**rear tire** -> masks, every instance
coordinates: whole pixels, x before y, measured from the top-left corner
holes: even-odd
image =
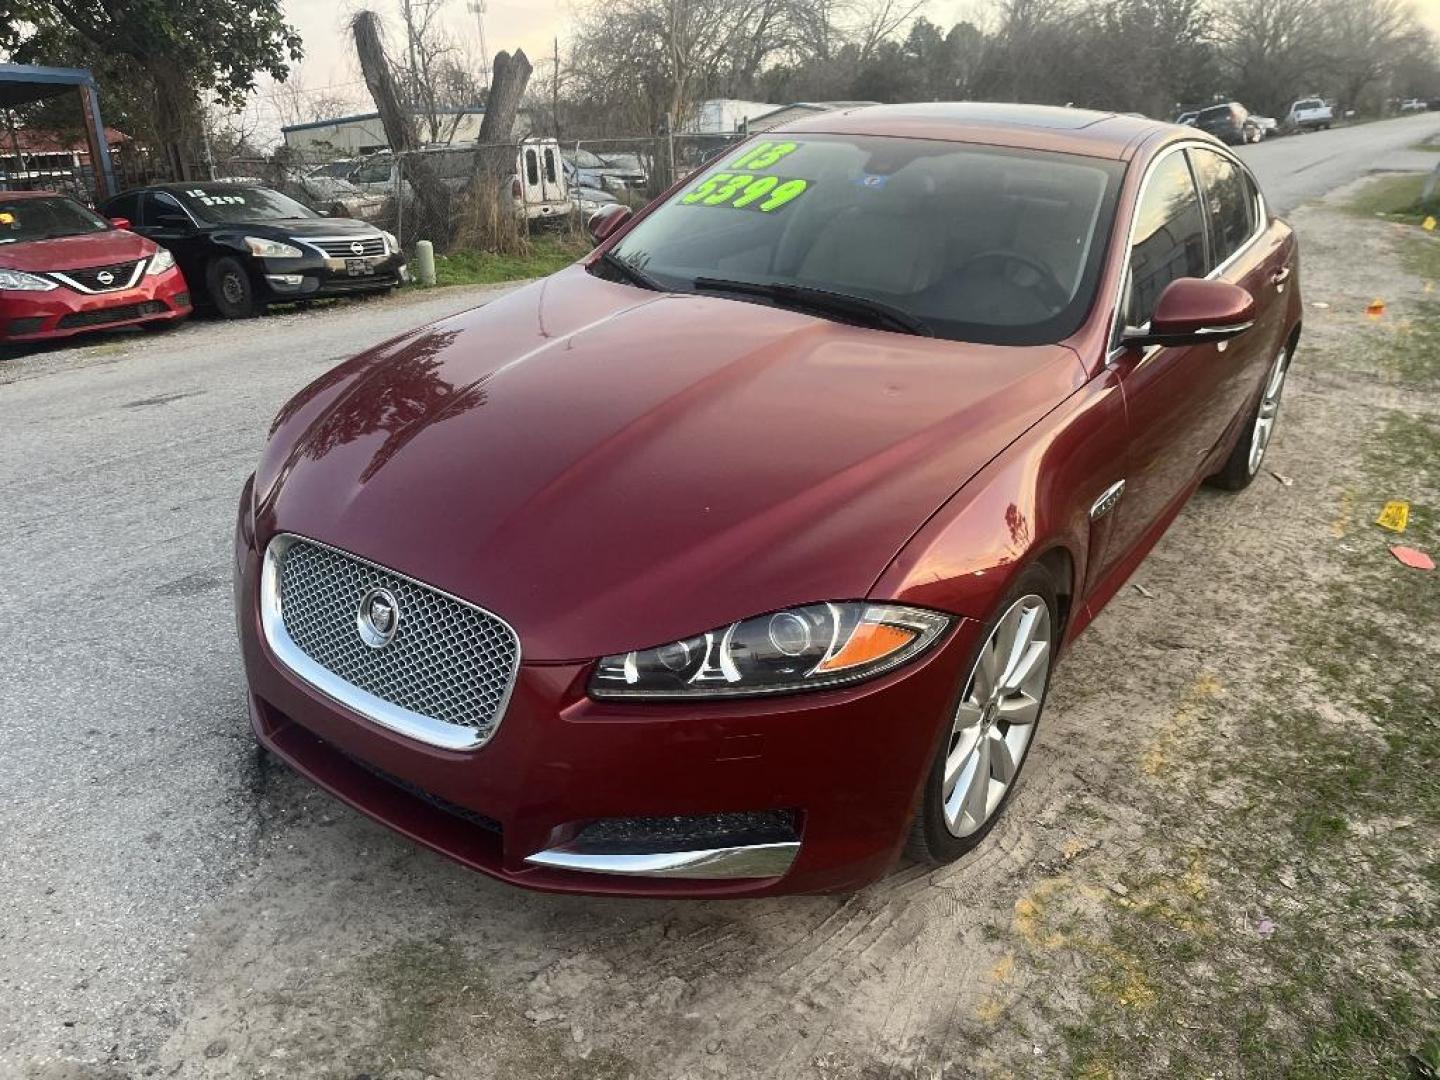
[[[1239,491],[1247,488],[1259,473],[1273,435],[1293,349],[1287,346],[1282,349],[1268,370],[1260,398],[1249,416],[1244,431],[1221,469],[1206,480],[1209,485],[1230,491]]]
[[[254,287],[246,268],[236,259],[225,257],[212,262],[207,269],[207,287],[212,302],[221,316],[230,319],[242,319],[256,316],[259,307],[254,294]]]
[[[1017,785],[1043,709],[1061,633],[1054,581],[1041,566],[1027,568],[988,621],[953,708],[945,721],[906,845],[905,854],[916,863],[935,865],[954,861],[979,845],[998,821]]]

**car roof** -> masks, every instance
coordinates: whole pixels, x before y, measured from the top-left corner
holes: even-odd
[[[816,114],[785,124],[765,134],[843,134],[911,137],[1063,152],[1128,161],[1137,146],[1151,136],[1174,128],[1172,124],[1131,115],[1056,106],[968,102],[939,102],[858,107]]]

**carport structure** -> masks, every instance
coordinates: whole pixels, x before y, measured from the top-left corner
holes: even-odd
[[[79,94],[94,186],[93,199],[98,204],[117,192],[114,170],[100,112],[97,87],[91,72],[87,69],[8,64],[0,64],[0,108],[10,110],[36,101],[58,97],[74,92]]]

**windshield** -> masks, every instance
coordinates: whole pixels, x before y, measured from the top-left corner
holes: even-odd
[[[821,289],[887,305],[923,322],[940,338],[1002,344],[1056,342],[1079,328],[1093,301],[1123,164],[1086,157],[906,138],[815,135],[800,140],[751,142],[693,180],[624,237],[611,253],[667,289],[693,291],[699,278]]]
[[[195,217],[205,222],[223,224],[315,217],[315,213],[297,201],[270,189],[223,184],[206,184],[172,191]]]
[[[579,167],[588,169],[601,168],[607,168],[606,163],[592,152],[582,149],[565,152],[564,157]]]
[[[50,239],[99,232],[113,227],[107,221],[70,199],[62,197],[38,197],[19,199],[6,199],[0,196],[0,244]]]
[[[1232,107],[1229,105],[1222,105],[1205,109],[1198,114],[1199,118],[1202,122],[1209,121],[1229,120],[1232,116]]]

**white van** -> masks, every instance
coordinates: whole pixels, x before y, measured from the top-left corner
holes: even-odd
[[[564,218],[572,212],[573,207],[556,140],[540,138],[523,140],[517,148],[516,169],[511,188],[517,211],[531,222]],[[359,161],[345,179],[367,193],[392,196],[398,191],[407,200],[414,196],[409,181],[401,178],[396,158],[384,152]],[[436,171],[442,183],[454,191],[463,190],[473,175],[475,147],[470,145],[430,148],[420,151]]]

